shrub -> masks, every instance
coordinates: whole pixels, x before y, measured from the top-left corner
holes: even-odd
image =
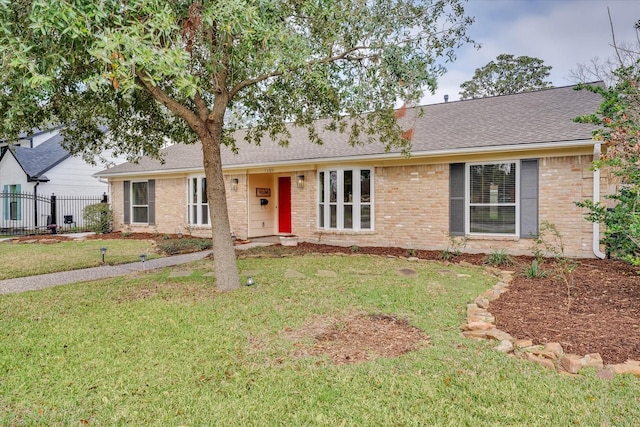
[[[212,239],[196,238],[182,238],[184,239],[171,240],[158,244],[158,250],[168,255],[173,255],[178,254],[195,252],[212,248]]]
[[[83,211],[83,216],[84,222],[89,230],[98,233],[108,233],[112,231],[113,215],[112,211],[107,203],[97,203],[85,207]]]

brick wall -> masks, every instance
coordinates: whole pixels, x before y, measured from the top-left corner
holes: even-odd
[[[451,245],[449,237],[449,164],[435,164],[431,165],[376,167],[374,171],[374,210],[375,230],[368,232],[337,232],[317,230],[317,172],[313,170],[291,172],[292,231],[303,240],[328,244],[369,246],[373,245],[440,250]],[[590,168],[591,155],[562,157],[545,157],[539,159],[539,221],[548,221],[556,226],[562,235],[567,256],[592,257],[592,224],[584,219],[584,211],[575,206],[574,202],[592,197],[593,174]],[[123,226],[122,201],[122,181],[115,181],[112,186],[111,200],[114,208],[116,230],[151,231],[174,233],[186,226],[186,178],[156,179],[156,226]],[[230,182],[233,177],[238,179],[238,191],[227,189],[229,215],[232,229],[238,238],[247,238],[247,175],[227,175],[224,182]],[[467,238],[465,250],[471,252],[487,252],[503,248],[514,254],[530,254],[532,240],[509,237],[488,237],[474,236]],[[602,195],[610,188],[604,173],[600,184]],[[305,175],[304,188],[297,188],[296,175]],[[209,236],[211,232],[209,228],[193,230],[194,234]]]
[[[448,233],[449,227],[449,164],[415,166],[379,167],[375,168],[375,230],[371,232],[336,232],[315,230],[304,215],[295,223],[294,232],[306,240],[328,244],[365,246],[370,245],[441,250],[451,245]],[[593,172],[589,170],[591,156],[567,156],[539,158],[539,222],[548,221],[556,226],[562,235],[566,256],[592,257],[592,224],[584,219],[584,210],[577,207],[574,202],[592,197]],[[513,254],[530,254],[532,240],[525,238],[471,236],[466,239],[465,250],[471,252],[489,252],[493,250],[504,249]],[[310,184],[314,189],[313,198],[306,199],[315,210],[315,174]],[[603,194],[608,189],[606,178],[601,179],[601,190]],[[315,211],[311,213],[315,222]]]

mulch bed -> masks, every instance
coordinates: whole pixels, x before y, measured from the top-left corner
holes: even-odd
[[[551,273],[547,278],[527,279],[521,274],[531,262],[531,257],[516,257],[516,265],[503,268],[517,272],[507,292],[490,304],[489,310],[496,319],[497,327],[519,339],[530,339],[537,344],[556,342],[561,344],[565,352],[579,354],[599,353],[606,364],[622,363],[629,359],[640,360],[640,269],[619,261],[609,260],[579,260],[569,287]],[[423,259],[437,260],[442,252],[424,250],[410,251],[402,248],[374,247],[347,247],[313,244],[304,242],[295,247],[269,246],[259,250],[278,256],[283,253],[296,254],[325,253],[356,253],[388,256],[417,257]],[[452,262],[464,261],[477,265],[482,265],[484,254],[464,254],[453,258]],[[158,236],[145,233],[130,233],[126,239],[166,240],[165,235]],[[28,236],[20,240],[60,239],[62,235]],[[89,237],[97,239],[124,238],[119,232]],[[546,262],[542,268],[552,268],[552,262]],[[179,238],[172,234],[169,238]]]

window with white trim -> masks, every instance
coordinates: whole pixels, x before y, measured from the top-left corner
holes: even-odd
[[[467,234],[512,235],[519,235],[519,185],[520,161],[508,161],[497,163],[477,163],[467,164],[466,198],[467,202],[466,229]]]
[[[139,182],[131,182],[131,204],[133,223],[149,223],[149,196],[148,181],[141,181]]]
[[[318,228],[332,230],[373,230],[373,173],[371,168],[333,168],[319,171],[318,176]]]
[[[188,220],[190,225],[209,225],[209,211],[207,194],[206,179],[203,175],[196,177],[192,177],[188,179]]]

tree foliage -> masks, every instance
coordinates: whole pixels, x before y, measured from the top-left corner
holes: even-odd
[[[461,84],[461,99],[465,99],[512,94],[543,89],[553,87],[550,82],[544,81],[550,75],[551,66],[545,66],[543,60],[526,56],[515,57],[509,54],[502,54],[497,56],[496,61],[491,61],[483,67],[476,69],[472,79]]]
[[[202,142],[208,197],[210,202],[217,287],[227,290],[239,286],[230,232],[220,154],[221,144],[235,149],[233,131],[248,126],[247,141],[258,143],[265,134],[286,145],[289,136],[285,122],[307,128],[311,141],[322,143],[313,122],[319,118],[330,118],[327,128],[348,133],[351,144],[379,141],[387,147],[409,148],[392,116],[392,108],[397,100],[417,101],[425,89],[435,91],[437,79],[444,71],[438,59],[453,60],[455,48],[469,41],[465,31],[472,21],[466,14],[461,0],[230,0],[224,1],[158,0],[0,0],[0,59],[3,71],[0,75],[0,136],[10,138],[27,129],[54,124],[64,125],[65,148],[88,157],[107,148],[136,158],[143,154],[156,156],[167,140],[177,143]],[[100,130],[103,125],[111,129],[107,139]]]
[[[603,95],[603,101],[598,111],[594,114],[577,118],[577,122],[597,124],[599,128],[594,132],[593,139],[604,144],[604,151],[600,158],[594,161],[594,168],[604,169],[617,178],[618,190],[615,194],[604,196],[610,200],[611,208],[599,201],[585,200],[577,205],[589,209],[588,220],[606,225],[602,241],[612,255],[619,257],[640,266],[640,72],[639,62],[632,66],[619,68],[615,73],[616,86],[608,88],[597,86],[577,86]]]

